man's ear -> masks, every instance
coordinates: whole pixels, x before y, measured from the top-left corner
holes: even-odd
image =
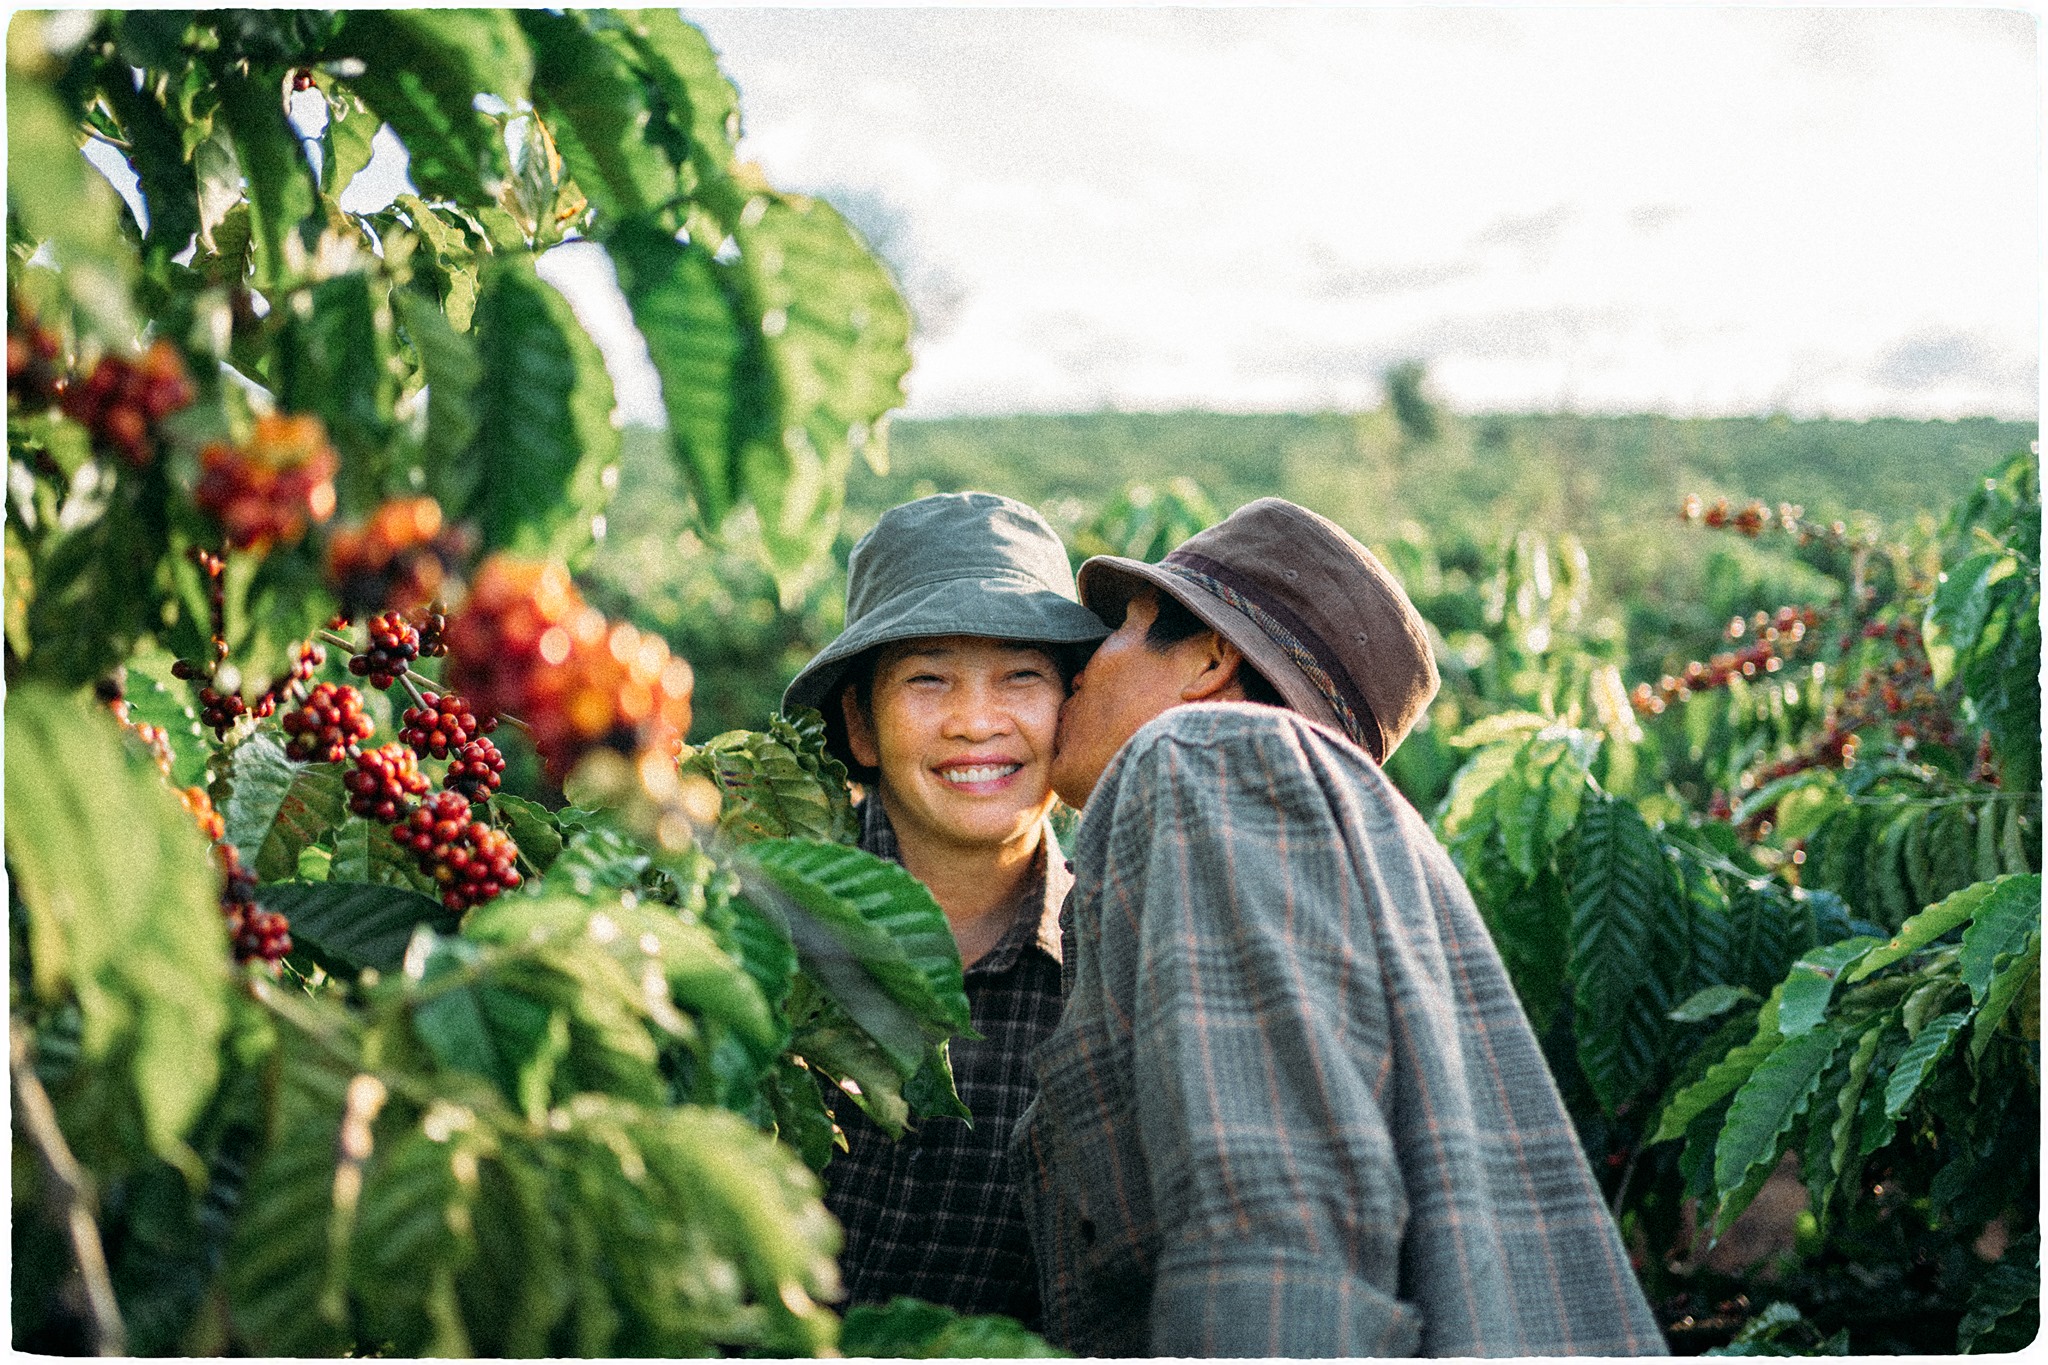
[[[1181,702],[1241,700],[1244,694],[1237,678],[1244,659],[1241,651],[1218,631],[1211,629],[1185,643],[1195,656],[1190,662],[1199,668],[1181,689]]]
[[[862,767],[872,769],[879,769],[879,752],[871,722],[859,704],[854,686],[842,687],[839,699],[846,728],[849,751]]]

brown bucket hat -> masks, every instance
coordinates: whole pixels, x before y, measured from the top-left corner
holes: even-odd
[[[1182,603],[1236,646],[1294,710],[1341,731],[1381,762],[1393,752],[1436,692],[1440,681],[1428,640],[1428,627],[1392,574],[1359,542],[1330,520],[1284,499],[1264,498],[1246,505],[1217,525],[1200,532],[1153,565],[1117,556],[1096,556],[1084,562],[1077,577],[1081,601],[1113,624],[1121,620],[1129,599],[1141,584],[1150,584]]]

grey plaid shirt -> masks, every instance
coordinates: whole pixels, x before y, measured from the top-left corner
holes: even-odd
[[[1073,879],[1048,824],[1036,866],[1019,900],[1013,926],[964,975],[972,1022],[982,1041],[953,1040],[950,1053],[958,1093],[975,1117],[972,1126],[953,1118],[929,1118],[899,1141],[892,1141],[849,1101],[834,1106],[849,1147],[824,1170],[825,1202],[846,1229],[841,1265],[850,1305],[911,1295],[969,1314],[1004,1313],[1034,1326],[1039,1318],[1037,1279],[1015,1179],[1007,1164],[1008,1139],[1032,1094],[1029,1054],[1050,1033],[1061,1011],[1059,909]],[[877,794],[863,802],[862,849],[900,862],[900,849]]]
[[[1042,1089],[1018,1131],[1016,1152],[1041,1273],[1046,1335],[1077,1353],[1120,1356],[1615,1355],[1666,1351],[1535,1040],[1470,896],[1441,846],[1364,751],[1290,712],[1239,704],[1177,707],[1136,732],[1097,785],[1077,838],[1068,1009],[1034,1060]]]

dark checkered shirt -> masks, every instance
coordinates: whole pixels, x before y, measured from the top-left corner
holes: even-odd
[[[957,1091],[974,1116],[972,1126],[953,1118],[929,1118],[894,1143],[848,1100],[834,1106],[849,1146],[825,1168],[826,1204],[845,1226],[841,1266],[849,1297],[842,1307],[910,1295],[969,1314],[1002,1313],[1034,1326],[1040,1317],[1037,1281],[1019,1195],[1005,1155],[1011,1134],[1033,1093],[1028,1055],[1053,1029],[1061,1012],[1059,910],[1072,879],[1049,824],[1034,869],[1018,902],[1015,922],[990,951],[965,971],[965,987],[979,1041],[953,1040],[950,1051]],[[899,846],[877,794],[863,803],[862,849],[900,862]]]
[[[1116,1356],[1625,1355],[1666,1350],[1539,1049],[1473,901],[1443,849],[1367,754],[1334,732],[1279,709],[1238,704],[1177,707],[1138,730],[1095,788],[1076,839],[1069,1004],[1035,1061],[1042,1092],[1019,1129],[1019,1158],[1044,1290],[1045,1335],[1079,1354]]]

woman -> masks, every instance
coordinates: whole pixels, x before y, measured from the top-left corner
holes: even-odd
[[[861,805],[863,849],[900,862],[932,891],[958,943],[977,1041],[955,1039],[950,1053],[957,1088],[974,1122],[934,1117],[895,1142],[850,1104],[837,1106],[849,1148],[825,1169],[826,1202],[846,1229],[842,1266],[850,1303],[881,1303],[906,1294],[971,1314],[1000,1312],[1034,1324],[1039,1304],[1028,1236],[1004,1156],[1010,1133],[1031,1095],[1027,1056],[1057,1022],[1061,1006],[1059,908],[1072,880],[1049,824],[1051,749],[1066,684],[1107,630],[1079,601],[1062,542],[1037,512],[1008,498],[973,492],[927,497],[889,510],[850,555],[846,630],[798,675],[785,694],[784,710],[816,706],[826,717],[828,746],[869,793]]]

